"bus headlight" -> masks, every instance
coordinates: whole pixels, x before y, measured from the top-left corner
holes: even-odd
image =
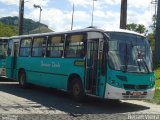
[[[111,80],[111,84],[114,84],[116,82],[113,80]]]
[[[111,80],[110,83],[111,85],[116,86],[120,86],[120,83],[116,82],[115,80]]]
[[[149,87],[150,88],[154,87],[154,84],[150,84]]]
[[[120,85],[117,81],[115,84],[116,86],[120,86]]]
[[[150,81],[153,82],[155,81],[155,77],[150,77]]]

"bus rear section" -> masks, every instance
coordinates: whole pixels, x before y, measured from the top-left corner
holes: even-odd
[[[106,39],[104,33],[102,31],[92,30],[84,30],[80,31],[74,31],[62,33],[57,33],[43,34],[22,36],[12,37],[9,43],[8,47],[7,66],[6,65],[7,73],[7,77],[18,80],[21,86],[26,86],[27,83],[35,84],[36,85],[48,87],[55,88],[63,90],[70,92],[75,99],[81,99],[85,94],[90,95],[98,96],[104,99],[104,95],[105,87],[107,66],[106,57],[106,52],[104,50],[106,43]]]
[[[6,60],[7,50],[8,38],[6,37],[0,37],[0,76],[5,76],[6,72],[6,68],[5,70],[6,64]]]

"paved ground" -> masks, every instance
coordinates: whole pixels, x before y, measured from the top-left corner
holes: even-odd
[[[26,119],[26,120],[30,119],[39,120],[39,119],[43,120],[58,119],[56,120],[62,119],[66,120],[75,119],[82,120],[80,119],[87,120],[85,119],[91,120],[89,119],[96,120],[110,120],[110,119],[114,120],[133,119],[137,119],[141,117],[141,119],[149,117],[153,119],[160,119],[160,115],[157,115],[158,113],[160,114],[160,106],[148,103],[141,101],[132,100],[130,101],[112,102],[95,98],[88,98],[86,103],[79,103],[72,100],[68,94],[64,92],[51,89],[44,88],[38,87],[31,87],[28,89],[23,89],[19,87],[17,82],[4,82],[0,81],[0,119],[5,120],[17,120]],[[153,116],[144,116],[148,114]],[[138,114],[138,116],[134,115]]]

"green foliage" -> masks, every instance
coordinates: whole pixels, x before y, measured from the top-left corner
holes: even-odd
[[[134,31],[140,33],[145,33],[147,31],[145,26],[141,24],[130,23],[132,24],[127,24],[126,28],[129,30]]]
[[[160,64],[155,67],[156,68],[155,72],[156,78],[156,80],[160,80],[160,70]],[[158,86],[159,85],[160,88],[160,81],[159,82]]]
[[[36,22],[30,19],[24,19],[24,28],[23,33],[25,34],[29,34],[33,32],[31,31],[35,31],[33,30],[38,29],[39,31],[39,26],[41,28],[44,28],[42,27],[46,28],[46,31],[44,32],[53,31],[49,29],[47,25],[39,23],[41,24],[38,23],[40,22]],[[40,32],[38,31],[34,33],[38,33]]]
[[[46,27],[39,27],[41,28],[37,28],[29,32],[29,34],[44,33],[51,32],[54,32]]]
[[[158,103],[160,104],[160,65],[157,65],[157,69],[155,71],[156,78],[155,85],[156,90],[155,91],[154,100]]]
[[[147,37],[151,46],[152,50],[155,51],[155,37],[153,33],[149,33]]]
[[[154,97],[154,103],[160,104],[160,89],[156,89]]]
[[[155,91],[154,98],[151,100],[145,100],[148,102],[159,104],[160,104],[160,65],[158,65],[156,66],[155,75],[156,78],[155,83]]]
[[[46,32],[51,31],[53,30],[50,30],[47,25],[40,23],[39,25],[39,22],[36,22],[30,19],[25,19],[24,17],[23,28],[23,32],[24,34],[28,34],[33,33],[30,31],[33,31],[38,28],[40,27],[38,26],[43,27],[45,27],[47,29],[49,30],[44,31]],[[4,18],[0,18],[0,22],[2,22],[4,24],[14,26],[18,26],[18,17],[2,17]],[[38,32],[39,31],[35,32],[38,33]]]
[[[14,26],[6,25],[0,22],[0,37],[8,37],[13,36],[18,34],[18,28]]]
[[[148,26],[153,30],[151,31],[155,32],[156,25],[157,15],[154,14],[152,17],[152,23],[153,21],[152,25]]]

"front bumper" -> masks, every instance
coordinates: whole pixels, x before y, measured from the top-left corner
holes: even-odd
[[[105,97],[107,99],[151,99],[155,96],[154,95],[155,88],[144,90],[146,91],[138,91],[124,90],[125,89],[115,87],[108,84],[106,84]],[[139,95],[133,95],[134,92],[138,93],[137,92],[141,94]]]

